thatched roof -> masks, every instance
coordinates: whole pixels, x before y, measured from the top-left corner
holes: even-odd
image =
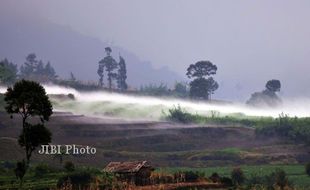
[[[104,169],[104,171],[108,172],[117,173],[133,173],[138,172],[141,168],[145,167],[150,168],[152,168],[151,165],[148,164],[147,161],[134,161],[132,162],[110,162]]]

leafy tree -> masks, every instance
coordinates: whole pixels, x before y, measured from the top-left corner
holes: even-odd
[[[217,66],[213,64],[209,61],[199,61],[198,63],[192,64],[188,67],[186,75],[190,78],[194,78],[194,79],[190,84],[190,95],[192,98],[196,98],[209,99],[212,93],[213,95],[214,91],[218,89],[218,83],[211,77],[205,78],[209,76],[216,74],[217,68]]]
[[[280,81],[278,80],[272,79],[274,80],[270,80],[265,84],[266,89],[261,92],[256,92],[251,95],[250,99],[246,102],[249,105],[262,107],[260,106],[267,106],[271,107],[280,105],[282,103],[281,99],[277,96],[276,92],[280,91],[281,85]]]
[[[217,66],[212,64],[210,61],[199,61],[198,63],[192,64],[188,67],[186,75],[190,78],[203,78],[203,77],[212,75],[216,74],[217,68]]]
[[[201,78],[200,78],[193,80],[190,84],[191,88],[190,89],[190,96],[192,97],[204,99],[209,99],[211,95],[214,91],[218,89],[218,83],[211,77],[207,78],[209,79]]]
[[[39,146],[43,144],[48,144],[51,140],[51,134],[48,129],[44,127],[44,122],[49,120],[49,118],[53,112],[52,111],[52,105],[44,89],[41,85],[36,82],[30,81],[22,80],[15,83],[13,87],[9,87],[5,95],[6,106],[5,108],[8,113],[11,114],[11,118],[13,118],[13,114],[19,114],[22,118],[22,131],[19,137],[18,141],[20,146],[24,148],[25,152],[25,160],[18,163],[16,170],[21,181],[29,166],[31,156],[34,150]],[[39,123],[35,124],[30,124],[28,120],[34,117],[39,117]]]
[[[231,174],[231,178],[233,182],[234,185],[238,186],[242,184],[245,180],[245,177],[243,172],[241,168],[234,168]]]
[[[122,91],[127,90],[127,86],[128,88],[126,81],[127,77],[126,64],[124,58],[120,56],[119,68],[118,71],[117,82],[118,88]]]
[[[271,79],[273,80],[269,80],[266,84],[266,89],[273,92],[277,92],[280,91],[281,85],[280,81],[279,80]]]
[[[118,65],[114,58],[110,55],[112,51],[110,47],[106,47],[105,50],[107,54],[107,56],[99,62],[99,68],[97,72],[100,77],[99,82],[101,86],[102,84],[104,68],[107,73],[108,85],[108,87],[111,91],[112,87],[112,81],[117,78],[117,73],[115,73],[116,68],[117,70]]]
[[[30,124],[26,122],[24,128],[25,128],[20,135],[18,141],[19,145],[25,149],[26,151],[26,159],[29,164],[29,161],[33,151],[39,146],[43,144],[49,144],[47,143],[51,142],[51,132],[42,124],[35,124],[37,125]]]
[[[17,77],[17,71],[18,73],[17,67],[18,66],[10,62],[6,59],[5,59],[1,61],[0,62],[0,83],[5,84],[11,84],[15,82]]]

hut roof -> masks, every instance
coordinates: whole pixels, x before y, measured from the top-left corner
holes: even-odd
[[[151,165],[148,164],[147,161],[134,161],[130,162],[110,162],[104,169],[104,171],[108,172],[117,173],[132,173],[137,172],[143,167],[147,167],[152,168]]]

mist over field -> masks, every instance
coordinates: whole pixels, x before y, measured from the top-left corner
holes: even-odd
[[[268,107],[262,108],[257,108],[249,106],[245,104],[229,102],[210,103],[180,99],[168,97],[164,98],[143,96],[139,95],[129,95],[112,92],[111,93],[104,91],[84,92],[80,92],[72,88],[68,88],[60,86],[50,85],[45,85],[46,92],[50,95],[65,95],[66,98],[52,96],[52,100],[54,104],[55,111],[67,111],[76,114],[82,114],[90,116],[106,116],[131,119],[159,120],[163,115],[169,109],[179,106],[189,112],[195,114],[210,116],[212,111],[216,111],[221,116],[229,115],[260,116],[278,117],[280,113],[286,114],[291,117],[309,117],[310,113],[309,109],[310,104],[310,100],[305,98],[293,99],[283,99],[283,105],[273,108]],[[7,89],[4,87],[0,87],[0,93],[4,93]],[[74,100],[66,97],[69,93],[74,95]]]
[[[0,2],[0,12],[1,36],[0,59],[7,58],[20,66],[24,62],[26,55],[34,51],[41,59],[50,61],[55,68],[58,75],[63,78],[69,77],[70,72],[74,73],[78,79],[86,81],[98,81],[96,70],[98,66],[98,61],[105,56],[104,50],[105,46],[111,46],[113,50],[112,55],[118,59],[119,54],[126,59],[128,66],[128,85],[138,88],[143,84],[156,83],[166,83],[171,86],[177,81],[188,81],[185,75],[187,66],[201,60],[208,60],[217,65],[219,69],[215,78],[219,83],[220,87],[214,95],[215,98],[220,99],[244,102],[249,96],[253,92],[261,89],[266,81],[272,79],[279,79],[282,83],[281,95],[289,98],[310,96],[310,90],[307,86],[309,80],[310,44],[309,40],[310,26],[308,21],[309,15],[309,1],[250,1],[239,0],[231,2],[197,1],[151,1],[93,1],[85,6],[85,1],[41,1],[31,0],[26,2],[5,0]]]
[[[231,189],[305,190],[310,188],[310,37],[310,0],[236,0],[232,1],[198,0],[94,0],[90,1],[80,0],[0,0],[0,189],[33,189],[62,190],[89,189],[138,190],[161,189],[165,190],[212,189],[226,190]]]

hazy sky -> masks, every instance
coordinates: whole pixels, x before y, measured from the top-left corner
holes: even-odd
[[[133,52],[143,60],[151,61],[156,68],[167,66],[183,76],[188,65],[200,60],[209,60],[218,66],[218,73],[216,78],[225,89],[234,88],[243,88],[250,85],[255,86],[250,90],[260,90],[268,79],[276,78],[282,80],[284,93],[291,94],[287,91],[298,91],[299,95],[310,95],[310,90],[309,86],[300,87],[300,83],[307,85],[310,80],[309,72],[310,68],[310,0],[236,0],[232,1],[210,0],[123,0],[72,0],[68,1],[60,0],[30,0],[19,4],[17,8],[36,13],[53,22],[67,26],[83,34],[106,41],[113,45],[121,46]]]

